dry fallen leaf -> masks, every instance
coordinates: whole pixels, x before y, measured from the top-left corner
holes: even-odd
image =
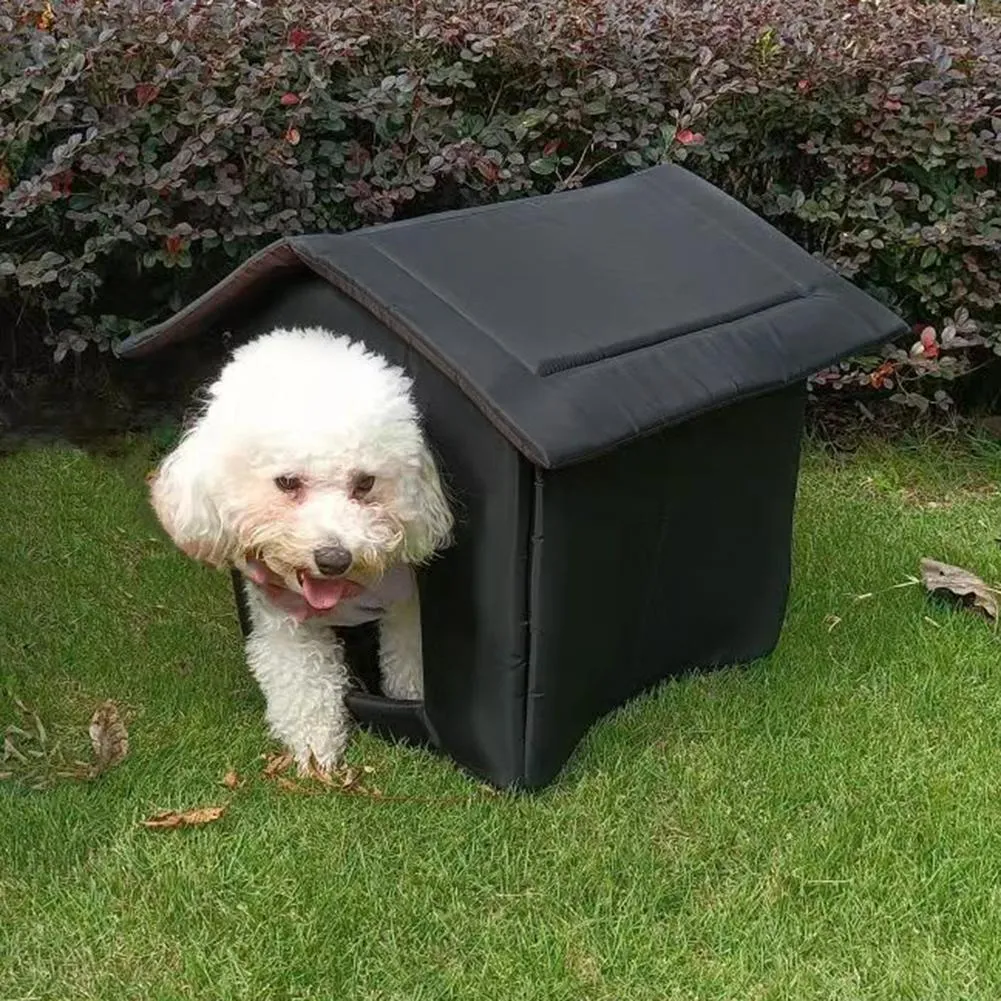
[[[127,756],[129,748],[128,734],[115,701],[107,700],[97,709],[90,721],[89,732],[95,758],[94,775],[99,774],[118,764]]]
[[[311,761],[305,777],[311,778],[336,791],[376,798],[380,798],[382,794],[378,788],[366,785],[361,781],[363,774],[373,774],[375,769],[370,766],[364,766],[357,768],[347,765],[328,771],[319,768],[314,759]]]
[[[314,794],[318,791],[313,783],[317,783],[334,791],[376,798],[381,798],[383,794],[378,788],[363,784],[361,780],[363,775],[372,775],[375,770],[372,766],[364,765],[359,768],[346,765],[336,769],[326,770],[320,768],[313,758],[305,769],[299,769],[296,779],[283,774],[295,765],[294,757],[289,752],[280,752],[267,757],[262,777],[276,782],[279,787],[290,792]]]
[[[207,807],[198,808],[182,812],[171,811],[159,814],[145,820],[141,821],[141,825],[149,829],[174,829],[183,827],[200,826],[216,821],[223,815],[227,807],[223,806]]]
[[[222,783],[227,789],[234,790],[240,787],[244,784],[235,770],[229,770],[222,780]]]
[[[265,778],[272,779],[288,769],[293,763],[294,759],[291,753],[287,752],[279,752],[267,758],[263,774]]]
[[[929,593],[958,599],[963,605],[977,611],[991,622],[997,622],[999,612],[996,592],[985,584],[983,580],[965,569],[926,558],[921,561],[922,580]]]
[[[333,786],[336,784],[332,773],[325,771],[318,766],[315,759],[311,759],[309,765],[304,771],[300,770],[300,777],[314,780],[328,786]],[[352,770],[348,769],[349,773]]]

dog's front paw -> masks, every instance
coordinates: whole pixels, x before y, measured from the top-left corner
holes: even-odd
[[[394,673],[387,673],[383,675],[382,686],[384,695],[391,699],[402,700],[423,700],[423,680],[419,673],[408,672],[400,674]]]
[[[293,755],[300,775],[317,774],[327,775],[334,771],[342,764],[348,740],[348,731],[346,727],[328,727],[321,729],[315,729],[290,743],[289,749]]]
[[[321,763],[311,752],[305,759],[296,755],[296,770],[299,778],[314,778],[325,782],[337,771],[341,763],[340,758],[336,761],[328,761]]]

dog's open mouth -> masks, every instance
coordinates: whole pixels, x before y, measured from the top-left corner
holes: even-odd
[[[281,607],[294,611],[301,611],[324,612],[332,610],[342,601],[355,597],[364,591],[364,587],[356,582],[345,578],[331,578],[312,575],[303,570],[296,571],[296,579],[301,590],[301,595],[297,594],[279,574],[269,568],[260,559],[248,558],[245,571],[248,578],[263,589],[266,595]]]
[[[344,578],[332,578],[313,576],[299,570],[297,577],[302,590],[302,594],[306,601],[314,610],[323,611],[332,609],[343,600],[357,596],[363,589],[359,584]]]

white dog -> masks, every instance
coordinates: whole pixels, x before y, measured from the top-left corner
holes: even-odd
[[[340,762],[350,730],[343,698],[349,681],[342,648],[332,628],[379,619],[381,675],[384,693],[393,698],[419,699],[423,688],[419,600],[412,568],[449,543],[453,522],[435,464],[420,427],[407,375],[361,345],[321,329],[278,329],[238,348],[211,388],[201,415],[151,478],[151,502],[166,532],[187,555],[217,568],[236,567],[243,575],[252,624],[247,643],[248,664],[264,693],[270,730],[294,755],[299,767],[329,770]]]

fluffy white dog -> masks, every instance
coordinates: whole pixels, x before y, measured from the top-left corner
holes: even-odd
[[[300,768],[330,769],[340,762],[350,730],[343,699],[349,680],[342,647],[332,628],[379,619],[381,677],[385,695],[406,699],[421,698],[423,685],[418,591],[412,568],[449,543],[453,522],[434,461],[420,427],[408,376],[359,344],[318,328],[276,330],[237,348],[215,382],[196,421],[151,477],[151,502],[165,530],[186,555],[217,568],[236,567],[243,575],[252,624],[247,643],[248,664],[264,693],[270,730],[294,755]]]

